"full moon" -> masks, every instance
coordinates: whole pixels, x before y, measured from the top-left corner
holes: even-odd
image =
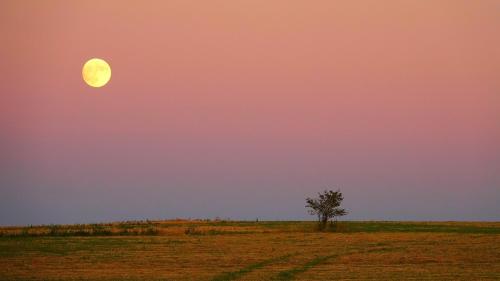
[[[89,86],[94,87],[101,87],[107,84],[111,77],[111,69],[109,65],[105,60],[97,58],[92,58],[85,63],[83,67],[82,72],[83,79]]]

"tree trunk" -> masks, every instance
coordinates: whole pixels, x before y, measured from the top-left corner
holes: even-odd
[[[328,221],[328,217],[327,216],[324,216],[322,217],[321,226],[323,230],[327,225]]]

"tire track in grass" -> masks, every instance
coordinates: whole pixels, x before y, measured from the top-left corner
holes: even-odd
[[[302,266],[279,272],[275,279],[273,280],[293,280],[295,277],[295,275],[302,273],[320,264],[325,262],[330,259],[340,256],[340,254],[331,254],[333,255],[320,256],[313,259]]]
[[[230,272],[225,272],[213,278],[212,281],[226,281],[235,280],[246,274],[247,274],[255,270],[259,269],[268,265],[289,259],[292,256],[297,254],[286,254],[288,255],[281,256],[274,258],[269,259],[256,263],[249,265],[239,270]]]
[[[304,272],[316,266],[325,262],[330,259],[339,257],[343,255],[348,255],[356,253],[368,253],[382,251],[400,249],[396,247],[384,247],[380,248],[376,247],[372,248],[362,251],[354,251],[321,256],[316,257],[302,266],[279,272],[277,276],[272,280],[286,281],[294,279],[296,275]]]

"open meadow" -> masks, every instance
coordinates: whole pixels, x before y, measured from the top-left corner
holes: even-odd
[[[188,220],[148,221],[85,225],[14,227],[0,227],[0,280],[340,280],[496,280],[500,279],[500,222],[340,222],[336,229],[320,232],[315,229],[315,222],[244,222]]]

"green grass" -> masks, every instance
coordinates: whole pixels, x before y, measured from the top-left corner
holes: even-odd
[[[340,223],[344,225],[344,230],[339,232],[435,232],[447,233],[486,234],[500,234],[500,227],[496,226],[475,226],[466,224],[462,225],[458,223],[449,224],[436,222],[437,223],[417,222],[361,222],[348,221]]]
[[[379,232],[430,232],[482,234],[500,234],[500,226],[484,226],[470,225],[464,221],[464,223],[458,222],[450,224],[445,222],[403,222],[375,221],[342,221],[338,222],[340,229],[336,230],[330,226],[325,230],[328,232],[336,232],[349,233],[366,232],[370,233]],[[316,230],[316,222],[306,221],[271,221],[255,222],[251,221],[247,222],[241,222],[209,223],[213,226],[259,226],[264,229],[286,231],[300,231],[309,232]]]
[[[67,256],[79,251],[91,251],[97,248],[101,248],[105,247],[110,249],[119,248],[126,246],[130,246],[129,240],[110,237],[105,239],[98,237],[80,238],[68,239],[64,237],[5,237],[0,239],[0,256],[14,256],[23,253],[38,253],[50,255]],[[134,244],[137,248],[138,244],[135,240]],[[143,240],[142,243],[146,243]]]
[[[32,253],[54,256],[70,256],[79,252],[90,252],[99,249],[106,249],[111,252],[116,249],[120,249],[127,248],[131,250],[143,250],[160,243],[167,246],[174,246],[186,243],[186,241],[174,239],[163,240],[160,242],[153,238],[155,237],[143,236],[146,237],[139,240],[132,237],[104,237],[77,237],[6,237],[0,238],[0,257],[12,257],[24,255]]]

